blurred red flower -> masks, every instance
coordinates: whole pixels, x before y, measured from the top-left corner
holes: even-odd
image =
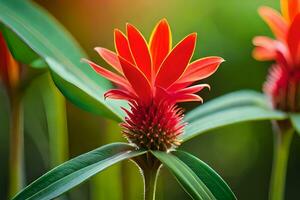
[[[264,20],[268,25],[276,38],[274,39],[264,36],[254,37],[253,42],[256,47],[253,52],[254,59],[255,58],[262,61],[275,60],[276,62],[271,68],[266,82],[264,86],[264,91],[271,99],[274,107],[286,111],[300,111],[300,43],[300,0],[281,0],[282,15],[272,8],[266,7],[262,7],[259,9],[259,13]]]
[[[9,91],[17,86],[17,85],[19,81],[19,66],[17,62],[15,61],[10,52],[2,35],[0,31],[0,80],[8,90]]]
[[[131,111],[124,109],[127,114],[124,124],[122,122],[123,132],[127,139],[138,146],[151,149],[166,150],[180,144],[176,137],[183,132],[184,125],[182,122],[182,110],[176,106],[176,102],[198,101],[202,101],[201,97],[195,94],[210,85],[204,84],[199,84],[191,86],[194,82],[205,78],[213,74],[224,60],[219,57],[208,57],[200,59],[190,63],[191,58],[194,52],[197,37],[195,32],[182,39],[172,50],[172,39],[170,27],[167,21],[163,19],[155,26],[148,44],[138,29],[131,24],[127,24],[127,35],[125,35],[119,30],[115,29],[115,43],[116,53],[104,48],[99,47],[95,48],[101,57],[117,71],[112,72],[90,61],[85,60],[96,72],[110,80],[117,85],[117,89],[109,90],[105,95],[106,98],[120,99],[128,101],[131,107]]]

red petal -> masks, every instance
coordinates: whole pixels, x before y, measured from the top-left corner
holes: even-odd
[[[293,21],[295,16],[299,13],[300,13],[300,0],[281,0],[281,8],[283,15],[287,21],[291,22]]]
[[[102,67],[94,63],[93,62],[86,59],[83,59],[81,60],[89,64],[97,73],[111,81],[119,85],[125,87],[123,88],[128,88],[129,86],[128,82],[122,77]]]
[[[182,89],[177,91],[176,94],[191,94],[196,93],[207,87],[208,88],[210,89],[210,86],[207,84],[197,84],[199,85],[194,85],[190,87]]]
[[[182,94],[174,96],[174,101],[179,102],[183,102],[198,101],[203,102],[203,100],[200,96],[193,94]]]
[[[117,89],[114,89],[110,90],[104,94],[104,97],[107,98],[116,99],[131,100],[135,98],[134,95],[131,94],[123,90]]]
[[[297,65],[300,64],[300,14],[298,14],[294,19],[289,30],[287,40],[288,46],[290,50],[291,55],[295,64]]]
[[[143,73],[137,68],[127,61],[121,57],[119,57],[121,65],[123,69],[124,74],[131,85],[135,92],[141,99],[143,101],[147,103],[149,103],[152,97],[152,90],[149,82]]]
[[[128,61],[132,63],[134,63],[134,62],[129,46],[128,41],[126,37],[120,30],[116,29],[115,29],[114,33],[115,41],[115,45],[116,51],[118,54],[119,55]]]
[[[272,51],[270,51],[270,50],[260,46],[255,48],[254,49],[252,53],[252,56],[257,60],[262,61],[266,61],[275,60],[276,54],[276,52]]]
[[[279,39],[283,41],[285,41],[286,35],[288,28],[287,24],[283,17],[275,10],[271,8],[267,7],[262,7],[259,9],[259,13],[264,20],[269,26],[275,36]]]
[[[156,74],[162,62],[168,54],[170,52],[172,45],[171,31],[168,23],[166,19],[163,19],[157,24],[152,33],[150,39],[149,43],[152,60],[154,73]]]
[[[253,41],[252,41],[255,46],[264,46],[265,48],[273,50],[276,45],[276,40],[273,39],[266,36],[258,36],[254,38]]]
[[[122,68],[119,62],[119,60],[117,54],[107,49],[99,47],[96,47],[95,49],[100,56],[110,65],[116,70],[122,74],[123,72],[122,73]]]
[[[180,90],[187,87],[192,84],[194,83],[192,82],[185,82],[179,83],[177,82],[175,83],[168,88],[168,91],[174,91],[172,92],[179,90]]]
[[[172,84],[182,75],[186,68],[193,54],[195,48],[196,38],[196,34],[194,33],[189,35],[185,38],[179,43],[174,48],[163,62],[158,72],[156,79],[156,85],[165,88],[167,88]]]
[[[291,23],[297,15],[298,14],[300,13],[300,0],[289,0],[289,16]]]
[[[200,85],[195,85],[190,87],[178,90],[174,93],[170,95],[170,99],[176,102],[180,102],[195,101],[199,101],[203,102],[203,100],[200,96],[193,94],[200,91],[206,87],[208,87],[210,90],[210,86],[207,84],[198,84]]]
[[[271,39],[271,38],[263,36],[254,37],[253,44],[257,46],[253,51],[253,57],[258,60],[264,61],[269,60],[275,60],[279,63],[283,64],[285,66],[290,65],[292,64],[290,55],[289,51],[284,43],[280,41]]]
[[[150,82],[151,80],[151,59],[148,47],[146,41],[143,36],[133,25],[129,24],[127,24],[127,32],[129,45],[136,64],[139,68],[145,75]]]
[[[168,98],[169,96],[170,98],[170,93],[168,93],[165,89],[160,87],[156,87],[155,95],[155,99],[159,101],[162,101]]]
[[[224,59],[220,57],[207,57],[195,61],[189,65],[183,75],[177,82],[192,82],[206,78],[213,74],[218,68],[223,61],[224,63]]]
[[[255,59],[257,60],[264,61],[271,60],[275,60],[276,58],[276,50],[277,52],[275,41],[272,39],[268,37],[262,36],[258,36],[253,39],[253,44],[258,47],[254,49],[252,54]]]

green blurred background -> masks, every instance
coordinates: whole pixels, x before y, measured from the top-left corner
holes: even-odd
[[[235,90],[248,89],[261,90],[270,63],[261,63],[254,60],[251,56],[252,47],[251,40],[256,35],[272,35],[257,13],[257,8],[262,5],[266,5],[279,9],[279,0],[147,0],[65,0],[35,1],[46,9],[66,27],[86,51],[92,60],[108,67],[97,55],[93,48],[97,46],[105,47],[110,49],[114,49],[113,34],[114,27],[125,31],[126,21],[136,25],[148,39],[155,24],[162,18],[166,18],[171,26],[174,44],[191,32],[198,32],[197,48],[194,55],[194,59],[211,55],[222,56],[226,61],[212,77],[202,82],[211,84],[211,92],[203,91],[202,95],[205,101]],[[189,151],[207,163],[219,173],[228,183],[239,199],[245,200],[262,199],[267,199],[272,159],[272,132],[270,122],[242,123],[211,131],[179,147]],[[96,176],[89,181],[73,189],[61,199],[81,200],[86,199],[142,199],[143,190],[142,185],[142,180],[136,167],[128,161],[117,165]],[[117,124],[84,111],[67,102],[67,117],[69,137],[69,157],[73,157],[112,141],[124,141]],[[29,92],[25,99],[25,126],[30,127],[25,130],[25,144],[26,182],[30,183],[51,168],[49,152],[47,145],[47,128],[44,121],[43,110],[39,108],[40,101],[34,92]],[[0,90],[0,119],[1,131],[5,132],[0,137],[0,199],[6,199],[7,190],[8,162],[8,134],[7,99],[4,92]],[[300,142],[299,137],[295,137],[292,144],[287,176],[286,199],[297,199],[300,182],[300,157]],[[159,181],[157,199],[190,199],[170,174],[163,168]],[[197,103],[183,104],[187,111],[198,105]]]

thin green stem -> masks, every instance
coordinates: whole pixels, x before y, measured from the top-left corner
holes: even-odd
[[[157,160],[150,152],[142,156],[142,159],[139,160],[138,164],[142,171],[144,183],[144,200],[155,200],[156,188],[157,179],[159,172],[159,171],[161,164],[159,160]]]
[[[151,152],[149,152],[145,154],[135,158],[133,160],[138,166],[141,170],[143,176],[144,186],[144,200],[155,200],[156,189],[156,185],[159,172],[161,166],[161,162],[155,157],[153,155]]]
[[[270,188],[269,199],[272,200],[283,200],[284,198],[285,182],[286,176],[287,162],[288,164],[289,151],[292,138],[294,130],[292,129],[288,129],[288,130],[280,132],[275,132],[274,135],[274,152],[273,167],[272,171]]]
[[[144,176],[144,194],[145,200],[155,200],[156,189],[156,185],[159,169],[153,168],[154,169],[144,170],[143,174]]]
[[[44,75],[36,82],[39,84],[39,88],[41,92],[43,100],[47,123],[49,138],[49,142],[51,162],[51,167],[56,166],[62,163],[68,159],[68,133],[67,129],[66,108],[66,103],[64,98],[55,86],[50,77],[48,73]]]
[[[22,98],[18,95],[14,95],[11,99],[11,116],[10,139],[10,189],[9,194],[11,198],[14,195],[22,188],[23,184],[23,109],[21,99]]]

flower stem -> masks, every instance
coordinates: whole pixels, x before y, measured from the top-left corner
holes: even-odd
[[[274,150],[273,167],[272,171],[270,188],[269,197],[270,200],[283,200],[284,198],[285,182],[286,176],[287,162],[288,164],[289,151],[292,138],[294,130],[292,129],[288,129],[288,130],[280,132],[275,132],[274,135]]]
[[[134,160],[140,168],[142,172],[144,183],[144,200],[155,200],[156,188],[157,179],[161,165],[161,162],[157,159],[149,152],[139,157]]]
[[[145,200],[155,200],[156,186],[157,179],[158,175],[159,169],[151,169],[149,170],[144,170],[143,174],[144,176],[144,194]]]
[[[11,99],[11,117],[10,140],[10,189],[9,193],[10,197],[14,196],[21,188],[23,184],[23,109],[21,101],[21,97],[18,95],[13,95]]]

